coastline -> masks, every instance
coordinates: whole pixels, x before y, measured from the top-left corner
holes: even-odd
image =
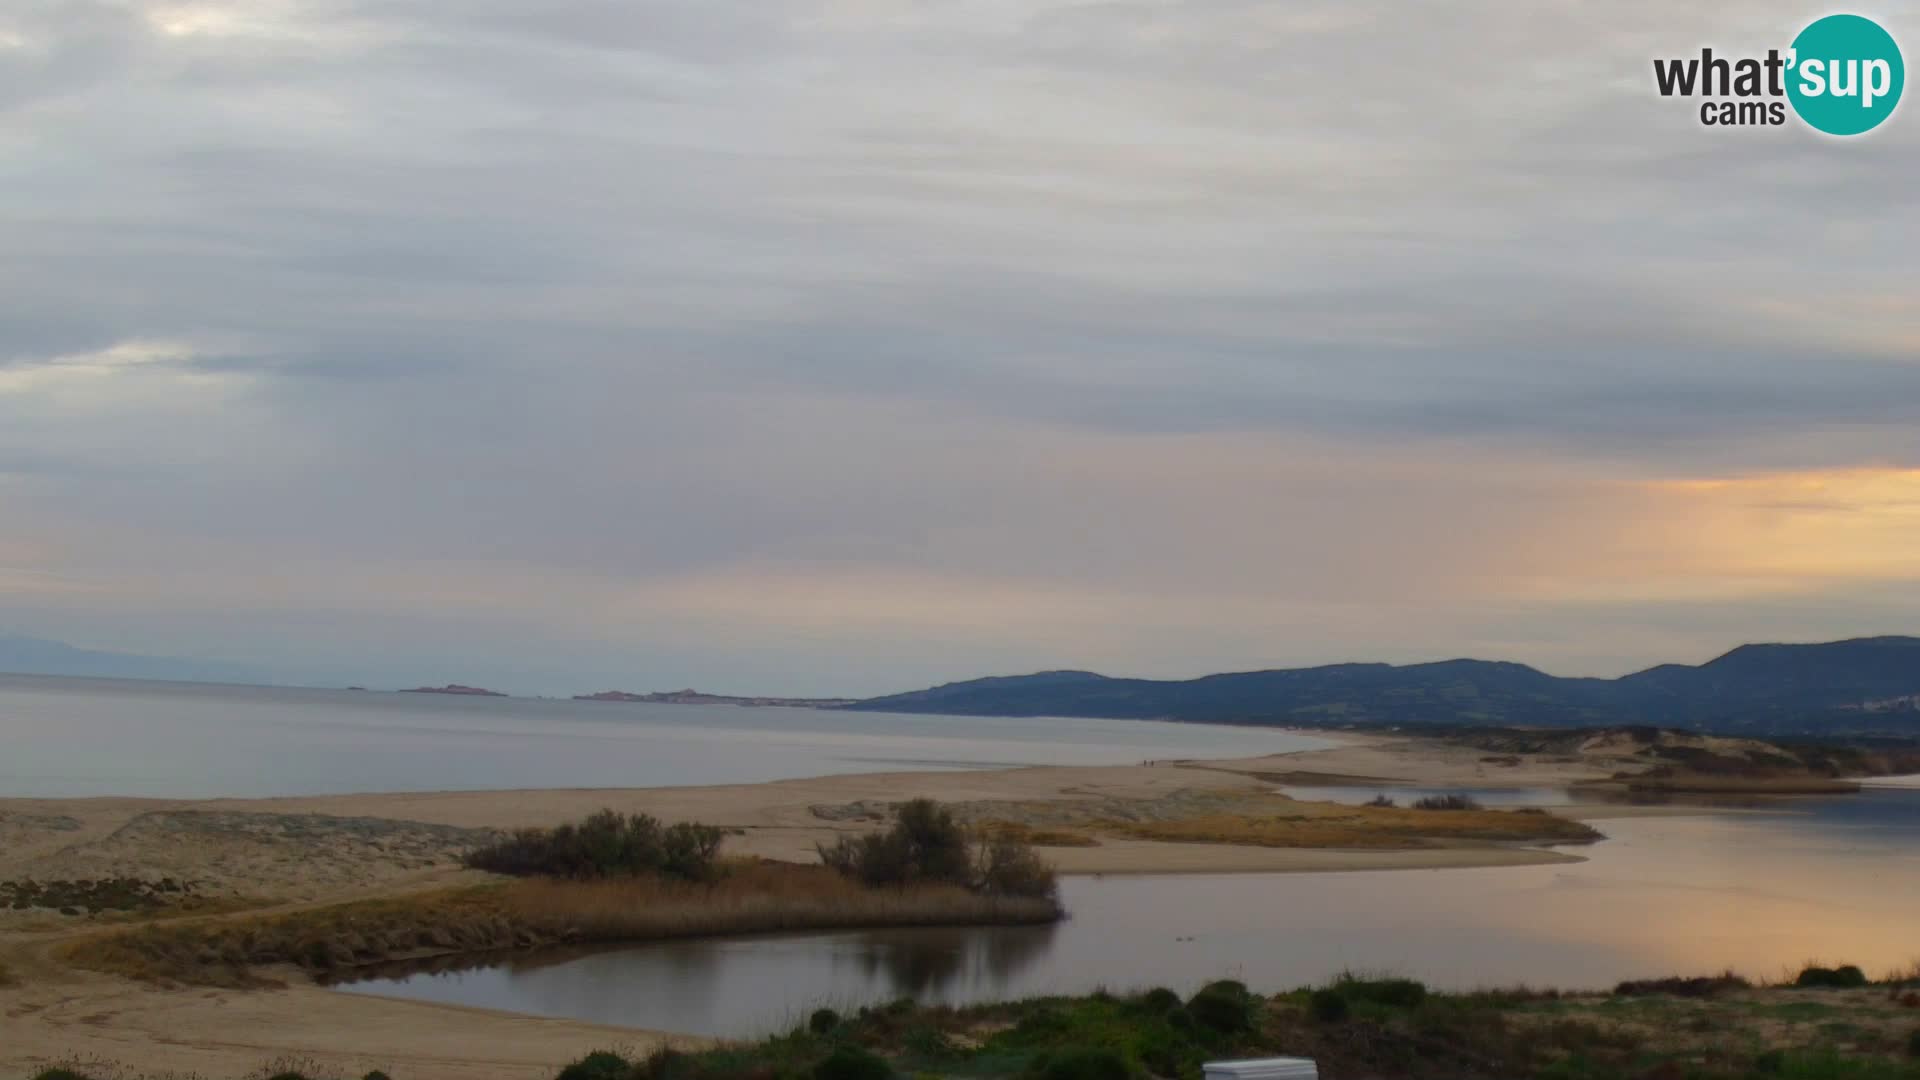
[[[259,799],[0,799],[0,879],[166,874],[202,883],[208,896],[253,895],[253,912],[282,911],[484,880],[431,853],[473,831],[554,824],[604,807],[726,827],[728,854],[813,862],[814,844],[871,823],[832,817],[817,811],[924,796],[955,804],[1053,804],[1083,800],[1151,800],[1188,795],[1260,796],[1285,779],[1359,780],[1388,786],[1563,787],[1611,775],[1606,761],[1543,760],[1491,765],[1480,751],[1435,740],[1342,733],[1335,747],[1229,761],[1167,761],[1128,766],[1048,766],[989,770],[863,774],[713,787],[392,793]],[[39,913],[0,912],[0,955],[15,979],[0,995],[9,1028],[0,1070],[24,1073],[73,1060],[116,1060],[146,1070],[241,1076],[276,1058],[305,1058],[341,1074],[379,1067],[405,1077],[492,1080],[536,1075],[593,1048],[699,1044],[701,1040],[641,1030],[335,993],[293,970],[268,972],[290,984],[284,989],[169,989],[69,968],[55,956],[63,942],[128,923],[116,915],[78,921]],[[1407,849],[1297,848],[1103,838],[1097,847],[1042,847],[1042,853],[1062,874],[1159,874],[1364,871],[1482,867],[1581,861],[1568,851],[1510,843],[1451,843]],[[1563,816],[1675,812],[1667,807],[1553,807]],[[313,834],[320,820],[344,832]]]

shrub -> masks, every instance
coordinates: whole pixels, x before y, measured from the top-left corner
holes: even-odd
[[[1019,1020],[1014,1029],[1014,1034],[1022,1041],[1031,1043],[1044,1041],[1064,1035],[1072,1029],[1073,1022],[1063,1009],[1049,1005],[1043,1005],[1029,1012]]]
[[[392,1080],[383,1070],[374,1069],[367,1072],[362,1078],[362,1080]]]
[[[808,1026],[809,1031],[817,1035],[827,1034],[839,1026],[841,1022],[841,1017],[836,1011],[830,1008],[821,1008],[814,1011],[809,1017]]]
[[[694,823],[682,822],[668,827],[662,835],[660,871],[668,876],[693,881],[709,880],[712,876],[724,834],[721,828]]]
[[[723,831],[715,827],[684,822],[663,828],[658,820],[646,814],[623,815],[613,810],[602,810],[575,824],[567,824],[551,829],[518,829],[507,837],[469,852],[463,860],[467,867],[511,875],[588,879],[655,874],[696,881],[712,878]]]
[[[607,1051],[596,1051],[566,1066],[557,1076],[555,1080],[629,1080],[634,1074],[633,1066],[620,1055]]]
[[[1748,989],[1751,984],[1743,977],[1730,971],[1720,975],[1688,978],[1674,977],[1646,980],[1632,980],[1619,983],[1614,990],[1615,996],[1638,996],[1664,994],[1678,997],[1699,998],[1711,997],[1724,991]]]
[[[1377,795],[1366,803],[1365,806],[1380,808],[1392,808],[1397,807],[1397,801],[1383,793]]]
[[[939,884],[961,886],[986,895],[1052,899],[1057,895],[1054,874],[1026,843],[1004,836],[986,840],[977,850],[950,811],[929,799],[914,799],[900,806],[893,826],[885,832],[840,838],[832,845],[815,846],[823,864],[870,887],[900,887],[916,884]]]
[[[1040,1080],[1131,1080],[1134,1072],[1125,1059],[1113,1049],[1102,1047],[1071,1047],[1051,1053],[1036,1062],[1033,1074]]]
[[[1028,844],[1002,838],[988,841],[980,846],[973,886],[976,890],[989,895],[1052,899],[1057,898],[1057,882],[1054,873]]]
[[[1863,970],[1853,965],[1844,965],[1837,968],[1828,968],[1820,966],[1809,966],[1803,969],[1796,978],[1794,985],[1800,988],[1857,988],[1869,985]]]
[[[1253,1002],[1242,983],[1223,981],[1210,984],[1194,994],[1187,1003],[1186,1011],[1199,1026],[1218,1032],[1230,1034],[1251,1030],[1254,1025]]]
[[[1417,1008],[1427,998],[1427,989],[1421,981],[1403,978],[1367,979],[1346,978],[1336,988],[1351,1002],[1366,1002],[1394,1008]]]
[[[856,1046],[840,1046],[816,1065],[812,1072],[813,1080],[890,1080],[893,1073],[887,1062],[871,1052]]]
[[[1139,999],[1140,1005],[1155,1014],[1166,1014],[1181,1006],[1182,1002],[1178,994],[1170,989],[1159,987],[1145,992]]]
[[[1470,796],[1459,794],[1448,794],[1423,797],[1412,804],[1413,809],[1422,810],[1462,811],[1483,809],[1482,805]]]
[[[1920,1059],[1920,1029],[1916,1029],[1909,1038],[1907,1045],[1907,1054],[1912,1058]]]
[[[957,1048],[954,1042],[938,1028],[922,1024],[909,1029],[900,1041],[901,1048],[911,1055],[921,1059],[944,1059],[955,1055]]]
[[[675,1080],[688,1074],[691,1057],[684,1052],[668,1047],[663,1047],[654,1051],[636,1071],[636,1080],[641,1077],[645,1080]]]
[[[1309,1001],[1309,1013],[1317,1021],[1323,1023],[1336,1023],[1346,1020],[1350,1012],[1350,1007],[1347,997],[1337,989],[1323,988],[1312,992]]]
[[[1165,1030],[1149,1030],[1136,1040],[1133,1047],[1138,1061],[1155,1075],[1162,1077],[1176,1077],[1192,1074],[1187,1066],[1201,1056],[1201,1049],[1181,1033]]]

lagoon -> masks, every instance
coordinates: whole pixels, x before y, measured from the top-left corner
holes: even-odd
[[[1062,887],[1071,918],[1053,927],[869,931],[674,942],[590,952],[530,954],[470,970],[397,972],[344,990],[710,1035],[747,1036],[782,1029],[821,1005],[844,1008],[904,997],[951,1003],[1165,985],[1186,993],[1212,978],[1235,977],[1263,990],[1296,987],[1348,970],[1407,974],[1448,989],[1516,985],[1600,988],[1628,978],[1734,971],[1774,979],[1810,960],[1858,963],[1874,974],[1920,960],[1920,790],[1876,789],[1855,796],[1785,801],[1767,810],[1703,810],[1684,816],[1638,816],[1600,822],[1611,838],[1587,850],[1583,863],[1526,867],[1293,874],[1067,878]]]

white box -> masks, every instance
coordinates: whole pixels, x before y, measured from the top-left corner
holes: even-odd
[[[1203,1065],[1205,1080],[1318,1080],[1317,1067],[1313,1059],[1283,1057],[1232,1061],[1208,1062]]]

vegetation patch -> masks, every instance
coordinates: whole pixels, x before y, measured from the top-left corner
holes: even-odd
[[[1868,986],[1869,981],[1863,970],[1857,966],[1848,964],[1833,968],[1811,965],[1804,968],[1797,976],[1793,985],[1799,988],[1819,988],[1852,989]]]
[[[1176,842],[1239,844],[1268,847],[1410,849],[1440,846],[1449,842],[1589,843],[1603,838],[1592,826],[1531,808],[1511,810],[1455,809],[1440,812],[1387,805],[1339,806],[1333,804],[1295,803],[1278,813],[1209,815],[1175,820],[1102,823],[1107,831],[1140,839]]]
[[[1184,1001],[1170,990],[1048,998],[964,1008],[919,1006],[907,1001],[866,1009],[768,1039],[692,1053],[667,1051],[639,1060],[597,1055],[591,1080],[715,1080],[738,1077],[868,1080],[929,1076],[1034,1080],[1195,1080],[1204,1061],[1285,1055],[1312,1058],[1328,1080],[1490,1080],[1497,1077],[1557,1080],[1920,1080],[1920,1064],[1906,1054],[1912,1019],[1876,995],[1862,996],[1848,1033],[1810,1023],[1752,1024],[1739,995],[1791,994],[1791,990],[1746,990],[1671,1002],[1680,1013],[1649,1009],[1644,1018],[1620,1019],[1610,996],[1513,991],[1440,994],[1411,979],[1347,976],[1318,987],[1263,997],[1230,980],[1207,985]],[[1719,981],[1671,979],[1677,986]]]
[[[590,880],[520,880],[340,904],[283,914],[158,924],[86,938],[68,947],[67,959],[80,966],[158,981],[243,987],[271,982],[261,968],[288,964],[321,979],[340,979],[371,966],[401,961],[492,953],[550,945],[616,943],[744,933],[891,926],[1013,924],[1054,921],[1062,914],[1053,899],[993,895],[932,883],[885,889],[867,888],[823,867],[759,862],[725,866],[712,882],[696,882],[656,877]]]
[[[92,879],[36,881],[32,879],[0,882],[0,906],[14,910],[51,909],[67,915],[90,914],[106,911],[150,911],[187,902],[194,896],[194,886],[169,877],[151,881],[130,876]]]
[[[1440,811],[1478,811],[1485,808],[1479,802],[1470,796],[1462,794],[1442,794],[1420,798],[1411,805],[1414,810]]]
[[[638,1058],[605,1049],[587,1053],[554,1074],[554,1080],[881,1080],[938,1076],[984,1080],[1198,1080],[1204,1061],[1286,1055],[1311,1058],[1328,1080],[1920,1080],[1920,1040],[1911,1015],[1876,989],[1835,991],[1820,1019],[1756,1021],[1754,1008],[1794,997],[1792,988],[1731,988],[1698,997],[1618,996],[1516,990],[1442,994],[1410,979],[1345,975],[1322,986],[1263,996],[1232,980],[1211,983],[1184,1000],[1171,990],[1036,999],[961,1008],[895,1002],[843,1014],[822,1010],[790,1033],[693,1052],[665,1049]],[[308,1067],[289,1071],[270,1066],[252,1078],[336,1080]],[[113,1080],[83,1067],[46,1075],[38,1080]],[[1717,977],[1645,981],[1641,984],[1687,987],[1723,982]]]
[[[821,863],[847,878],[873,888],[901,888],[918,884],[960,888],[983,896],[1021,898],[1054,903],[1058,892],[1055,875],[1024,842],[1004,836],[973,838],[949,809],[925,798],[902,803],[891,828],[881,832],[841,837],[832,845],[817,845]]]
[[[545,876],[578,880],[655,875],[689,881],[704,881],[713,878],[724,832],[717,827],[685,822],[667,826],[646,814],[623,815],[610,809],[598,812],[577,823],[551,828],[525,828],[468,852],[462,860],[470,868],[516,876]]]
[[[972,826],[975,836],[985,840],[1005,840],[1037,847],[1099,847],[1099,840],[1084,832],[1062,828],[1052,829],[1035,827],[1024,823],[1004,820],[989,820]]]
[[[1710,997],[1733,991],[1750,989],[1751,984],[1747,979],[1731,972],[1714,976],[1692,977],[1668,977],[1656,979],[1623,981],[1614,990],[1615,995],[1622,997],[1660,995],[1690,998]]]

